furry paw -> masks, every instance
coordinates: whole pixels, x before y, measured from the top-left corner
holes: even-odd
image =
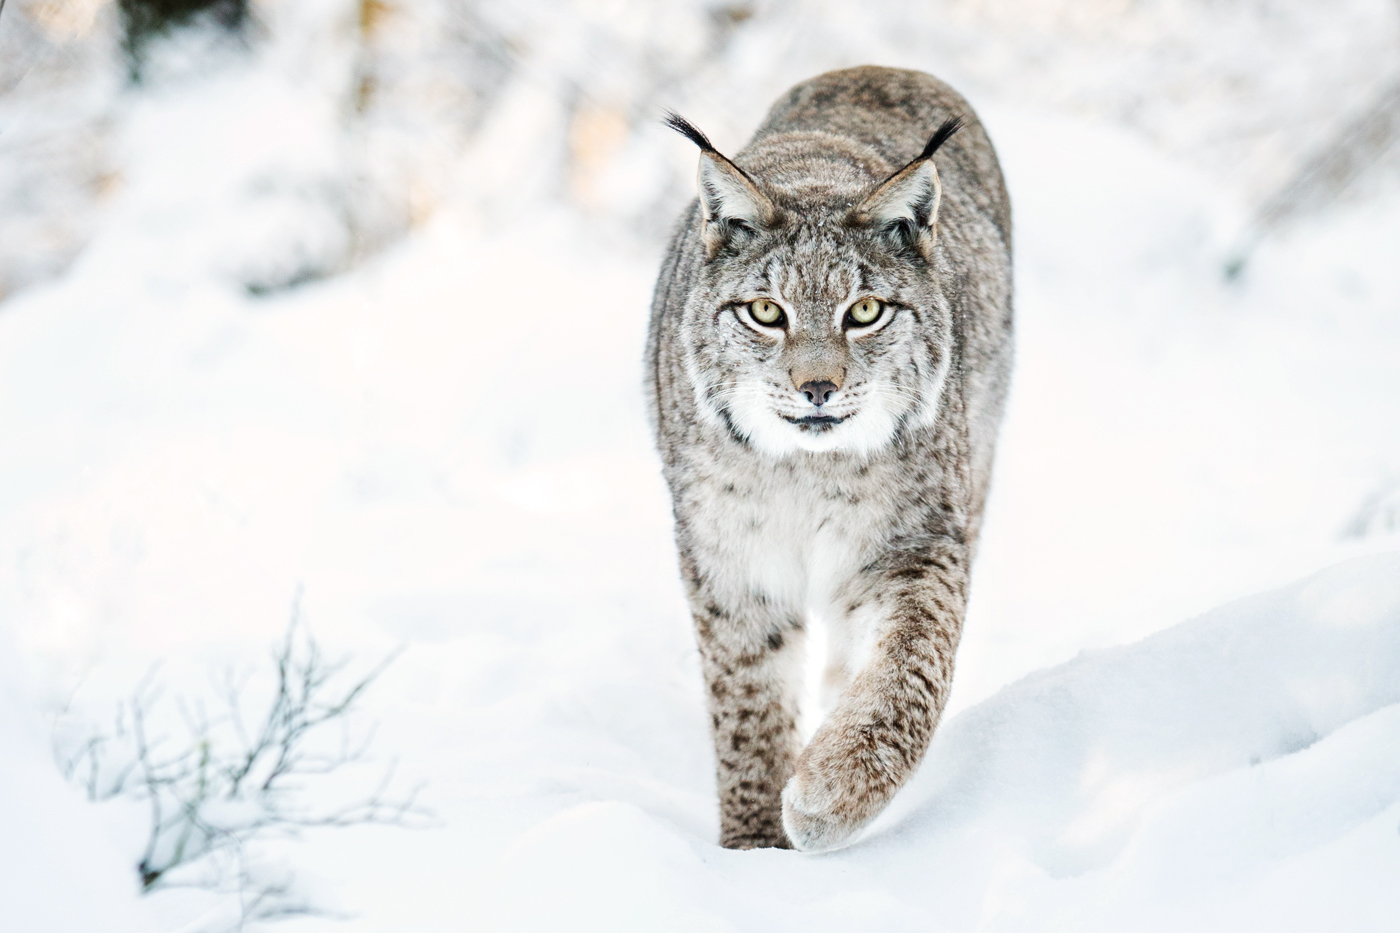
[[[767,848],[790,849],[794,847],[786,836],[780,830],[774,833],[768,833],[729,835],[722,836],[721,846],[725,848],[741,850]]]
[[[739,797],[731,802],[732,806],[722,813],[720,839],[721,846],[728,849],[793,848],[783,830],[780,805],[777,794],[770,792],[768,799],[761,802]]]
[[[890,730],[835,717],[821,727],[799,759],[793,775],[782,791],[782,823],[788,837],[797,849],[808,852],[828,851],[849,843],[882,810],[912,768],[907,757],[898,750]]]
[[[817,779],[809,772],[800,769],[788,783],[782,792],[782,820],[785,831],[793,846],[802,852],[824,852],[844,846],[859,830],[865,821],[853,821],[840,814],[840,793],[828,783]]]

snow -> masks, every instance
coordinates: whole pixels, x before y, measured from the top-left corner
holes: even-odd
[[[631,928],[652,929],[672,915],[714,930],[778,927],[928,929],[1310,929],[1346,890],[1347,929],[1387,929],[1396,916],[1378,866],[1400,857],[1400,777],[1394,768],[1400,737],[1400,557],[1389,555],[1346,563],[1281,591],[1242,600],[1135,644],[1090,654],[1017,682],[943,726],[921,771],[855,850],[819,857],[717,851],[688,829],[621,801],[579,803],[535,825],[512,843],[480,890],[496,929],[552,929],[569,917],[589,919],[575,928],[608,929],[628,892],[643,891]],[[563,882],[538,889],[543,877]]]
[[[118,803],[113,806],[127,812],[96,811],[76,788],[66,787],[57,774],[47,731],[32,705],[27,673],[21,666],[19,653],[4,629],[0,629],[0,745],[4,750],[0,775],[0,813],[7,843],[0,852],[0,871],[7,928],[17,930],[107,930],[118,933],[152,930],[154,916],[135,896],[137,881],[127,859],[122,835],[141,832],[140,816]]]
[[[1227,146],[1234,97],[1211,106],[1149,67],[1131,88],[1111,86],[1141,42],[1101,59],[1053,58],[1045,85],[1017,93],[1015,52],[1045,41],[1000,23],[1007,5],[961,6],[934,48],[975,102],[1000,150],[1017,214],[1018,361],[952,702],[922,770],[856,846],[824,856],[719,850],[704,699],[670,537],[670,509],[642,412],[639,357],[662,236],[694,176],[693,151],[656,128],[615,129],[607,87],[627,87],[648,47],[612,6],[564,8],[521,78],[493,90],[463,155],[435,136],[413,162],[414,114],[368,142],[345,129],[346,3],[265,7],[271,39],[253,54],[196,44],[214,63],[197,70],[175,46],[155,79],[104,103],[121,185],[81,219],[94,232],[65,271],[7,295],[0,304],[0,806],[7,843],[0,879],[7,929],[215,931],[234,922],[227,900],[191,891],[136,894],[144,815],[121,801],[92,805],[49,764],[53,715],[102,723],[157,659],[171,688],[197,697],[212,670],[255,664],[285,628],[294,600],[322,643],[366,663],[407,646],[366,698],[377,763],[392,760],[438,815],[434,827],[314,830],[265,850],[328,915],[284,920],[285,930],[815,929],[1054,930],[1394,929],[1400,915],[1390,891],[1400,854],[1400,541],[1391,503],[1400,469],[1400,188],[1392,179],[1265,243],[1237,282],[1221,271],[1257,187],[1268,147]],[[675,103],[729,146],[785,83],[852,57],[917,63],[891,23],[824,6],[771,67],[757,56],[782,23],[762,18]],[[1358,2],[1320,34],[1298,10],[1268,28],[1290,55],[1318,46],[1316,81],[1340,83],[1385,46],[1376,5]],[[1185,128],[1146,133],[1122,102],[1173,85],[1210,127],[1203,157]],[[680,6],[652,23],[687,68],[697,60],[699,7]],[[420,193],[408,220],[364,191],[389,177]],[[570,114],[558,89],[570,74],[588,78],[593,109]],[[1088,19],[1059,38],[1101,49],[1104,37]],[[1264,69],[1271,107],[1296,75]],[[629,51],[599,62],[577,31]],[[1198,35],[1185,5],[1171,35]],[[1192,67],[1223,53],[1202,43]]]

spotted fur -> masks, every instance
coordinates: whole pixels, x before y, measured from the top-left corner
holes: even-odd
[[[647,357],[650,410],[674,505],[677,543],[702,661],[717,759],[721,843],[734,848],[778,846],[817,851],[844,845],[886,805],[925,753],[947,698],[1012,357],[1010,208],[993,147],[966,101],[944,83],[918,72],[866,67],[825,74],[794,87],[775,104],[753,140],[730,161],[680,118],[671,121],[701,147],[700,196],[681,219],[663,266],[654,299]],[[797,700],[806,622],[815,615],[831,628],[824,684],[831,708],[805,750],[797,735]],[[867,295],[889,302],[875,326],[851,329],[851,305]],[[753,299],[762,297],[782,307],[785,327],[764,327],[752,317]]]

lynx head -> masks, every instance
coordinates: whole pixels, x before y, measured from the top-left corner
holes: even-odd
[[[941,184],[931,156],[961,125],[961,119],[947,120],[913,161],[878,184],[871,184],[871,154],[823,150],[821,139],[775,141],[765,154],[762,142],[752,151],[753,176],[719,153],[701,132],[673,113],[667,123],[700,146],[699,192],[701,257],[697,285],[688,297],[680,334],[700,416],[765,454],[782,457],[801,451],[874,454],[905,432],[934,422],[951,354],[951,315],[934,266]]]

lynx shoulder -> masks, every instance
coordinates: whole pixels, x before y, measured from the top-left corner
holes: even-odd
[[[749,144],[730,159],[678,115],[669,122],[700,147],[699,194],[675,232],[655,291],[647,354],[650,412],[673,501],[681,571],[693,614],[716,750],[722,845],[733,847],[793,846],[813,852],[843,845],[878,814],[921,762],[948,696],[1012,354],[1011,224],[1008,199],[992,144],[966,101],[945,84],[921,72],[865,67],[825,74],[794,87],[776,103]],[[805,628],[814,616],[828,627],[829,656],[823,662],[824,721],[804,749],[796,728]]]

